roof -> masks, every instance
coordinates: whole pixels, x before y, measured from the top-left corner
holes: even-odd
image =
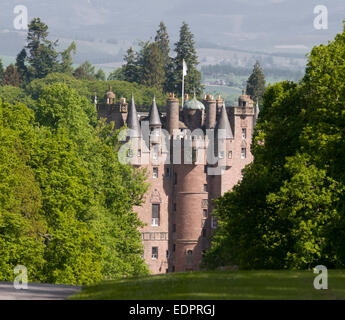
[[[226,136],[226,139],[233,139],[233,132],[230,123],[227,113],[225,105],[223,105],[221,112],[221,114],[217,123],[216,128],[217,132],[220,129],[225,129]]]
[[[135,105],[134,97],[132,95],[132,101],[131,106],[129,109],[127,120],[127,127],[133,130],[133,132],[131,135],[131,137],[141,137],[141,130],[139,122],[138,116]]]
[[[193,98],[194,99],[188,100],[186,101],[183,107],[184,109],[195,110],[205,110],[205,108],[204,104],[197,100],[195,94]]]
[[[149,125],[152,126],[162,126],[162,124],[160,118],[160,117],[156,103],[155,98],[153,100],[152,106],[150,112],[149,121]]]

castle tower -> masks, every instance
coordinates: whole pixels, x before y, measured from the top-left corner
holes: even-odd
[[[179,100],[175,97],[173,93],[171,93],[168,100],[167,101],[167,131],[168,129],[170,135],[173,135],[174,130],[178,130],[179,128]]]
[[[216,104],[217,102],[212,98],[214,97],[210,95],[206,95],[204,102],[206,109],[206,119],[205,121],[206,129],[212,129],[215,127],[216,123],[217,108]]]

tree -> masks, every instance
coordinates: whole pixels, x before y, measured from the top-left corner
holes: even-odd
[[[162,90],[165,80],[164,59],[161,50],[156,42],[152,43],[145,43],[142,48],[140,55],[139,63],[141,68],[141,83],[149,87],[155,87]]]
[[[28,27],[27,43],[26,48],[29,53],[26,59],[30,66],[28,70],[29,76],[30,79],[41,78],[45,77],[49,73],[58,70],[58,63],[57,58],[59,53],[56,51],[57,41],[53,42],[53,41],[48,40],[48,26],[38,18],[34,18],[30,23]]]
[[[95,80],[95,68],[90,62],[86,61],[76,69],[75,70],[73,74],[73,75],[76,79],[85,80]]]
[[[345,49],[345,23],[344,31],[327,44],[314,47],[310,53],[304,78],[299,83],[283,82],[268,87],[263,96],[263,104],[255,131],[252,145],[253,163],[246,168],[243,180],[230,192],[226,193],[216,201],[216,215],[219,219],[219,228],[213,237],[213,245],[206,255],[205,265],[211,267],[230,264],[238,264],[241,268],[305,269],[319,264],[343,268],[345,264],[345,248],[343,238],[345,234],[345,202],[344,191],[345,185],[344,162],[344,115],[343,108],[345,101],[344,93],[345,59],[343,53]]]
[[[106,80],[106,76],[103,70],[101,69],[99,69],[95,75],[95,77],[97,80],[104,81]]]
[[[124,70],[124,66],[118,68],[117,69],[110,73],[107,80],[125,80]]]
[[[165,26],[164,22],[160,22],[159,27],[159,28],[156,33],[155,39],[154,39],[162,53],[165,66],[169,64],[170,62],[169,51],[170,53],[169,40],[169,36],[167,32],[166,26]]]
[[[130,82],[135,82],[140,83],[140,68],[138,65],[138,57],[133,48],[134,47],[130,47],[127,51],[124,60],[126,63],[124,66],[123,75],[124,73],[124,80]]]
[[[25,83],[27,83],[29,75],[28,74],[28,70],[26,64],[27,54],[25,48],[23,48],[19,53],[16,58],[16,62],[15,66],[16,66],[18,71],[20,75],[21,80]]]
[[[61,57],[60,72],[65,73],[72,74],[73,70],[72,63],[73,65],[72,54],[72,53],[76,54],[76,43],[73,41],[68,48],[61,53]]]
[[[12,64],[10,64],[6,69],[3,74],[2,77],[2,85],[8,85],[12,86],[19,87],[21,82],[19,73],[16,67]]]
[[[247,82],[247,86],[246,90],[247,94],[251,96],[252,100],[262,102],[262,97],[265,90],[265,78],[260,65],[258,61],[257,60],[254,66],[253,71],[249,78]]]

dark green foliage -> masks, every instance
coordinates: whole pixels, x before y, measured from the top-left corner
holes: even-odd
[[[249,78],[247,82],[246,93],[251,96],[251,98],[254,102],[258,101],[260,102],[262,101],[262,97],[265,89],[265,78],[260,65],[258,61],[256,61],[252,73]]]
[[[133,49],[131,46],[127,51],[126,56],[123,58],[126,63],[123,68],[125,68],[123,70],[124,80],[130,82],[135,82],[140,83],[140,68],[138,64],[138,59],[137,55]]]
[[[76,69],[74,70],[73,75],[76,79],[83,80],[94,80],[96,79],[95,74],[95,68],[90,62],[86,61]]]
[[[2,79],[2,77],[4,70],[3,64],[1,58],[0,61],[0,82]]]
[[[204,261],[205,265],[212,268],[221,265],[236,264],[243,268],[284,268],[297,269],[310,268],[318,264],[322,264],[328,267],[345,267],[345,250],[343,238],[345,233],[345,205],[344,190],[345,186],[344,153],[345,148],[344,127],[345,122],[344,113],[345,96],[344,92],[345,64],[345,27],[343,32],[327,45],[316,46],[310,53],[305,76],[299,84],[284,82],[268,87],[263,96],[263,103],[256,128],[252,146],[254,162],[246,168],[243,180],[229,192],[216,201],[216,215],[219,219],[219,227],[215,234],[212,247],[208,252]]]
[[[180,30],[180,34],[179,41],[175,45],[175,49],[176,57],[174,58],[172,77],[169,81],[171,85],[171,89],[181,95],[182,91],[182,82],[183,58],[186,63],[188,68],[187,75],[185,78],[185,93],[193,93],[195,89],[197,95],[201,94],[203,90],[203,86],[201,84],[201,73],[196,69],[199,63],[195,48],[194,36],[191,32],[187,23],[183,22]]]
[[[4,86],[9,85],[7,86],[12,86],[19,87],[21,82],[19,73],[17,69],[17,67],[12,64],[10,64],[3,73],[2,76],[2,85]]]

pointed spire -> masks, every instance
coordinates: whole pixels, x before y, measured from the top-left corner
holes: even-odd
[[[162,126],[161,122],[160,117],[156,103],[155,97],[154,96],[152,106],[150,112],[149,121],[149,125],[157,127],[157,126],[161,127]]]
[[[127,122],[127,126],[134,131],[132,136],[130,137],[141,137],[141,130],[140,126],[136,109],[135,104],[134,97],[132,94],[132,101],[131,106],[128,113]]]
[[[226,139],[233,139],[233,132],[230,123],[227,113],[225,105],[225,103],[224,102],[221,112],[221,114],[218,121],[216,127],[217,132],[219,128],[220,129],[225,129],[226,131]]]

